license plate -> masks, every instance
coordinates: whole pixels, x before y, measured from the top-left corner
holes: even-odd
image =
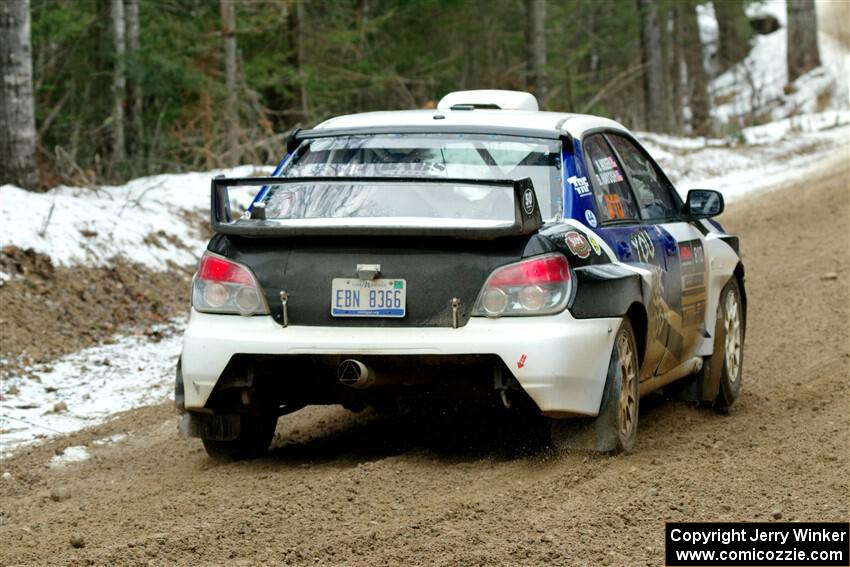
[[[369,280],[338,278],[333,278],[332,283],[331,314],[335,317],[404,317],[406,312],[406,281],[402,279],[379,279]]]

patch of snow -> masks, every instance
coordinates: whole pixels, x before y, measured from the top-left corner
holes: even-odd
[[[741,134],[747,144],[756,145],[775,143],[779,142],[790,135],[817,132],[850,124],[850,111],[840,111],[834,110],[817,113],[812,113],[793,116],[766,124],[743,129]]]
[[[116,337],[114,344],[106,344],[88,348],[55,361],[45,370],[30,370],[35,379],[21,376],[4,379],[4,394],[0,406],[0,455],[10,454],[20,447],[40,439],[69,433],[104,421],[115,413],[163,401],[173,390],[175,368],[182,344],[182,332],[186,321],[180,320],[156,329],[166,336],[157,343],[142,335]],[[18,391],[14,394],[7,394],[12,385]]]
[[[49,461],[48,466],[52,468],[61,468],[68,464],[80,462],[90,459],[90,454],[85,446],[69,446],[60,454],[54,455]]]
[[[209,215],[210,180],[219,173],[234,177],[272,173],[272,167],[243,166],[232,170],[153,176],[134,180],[122,186],[87,188],[61,186],[44,193],[34,193],[9,185],[0,186],[0,216],[3,220],[3,227],[0,231],[0,247],[11,245],[24,249],[30,248],[49,256],[55,265],[108,265],[113,257],[120,257],[160,271],[169,270],[169,261],[185,267],[195,264],[206,246],[198,228],[186,218],[206,219]],[[257,191],[255,187],[231,189],[232,205],[235,210],[244,209]]]
[[[128,438],[127,434],[121,433],[122,434],[117,434],[107,437],[97,439],[92,442],[92,445],[100,446],[104,446],[118,443],[122,442]]]
[[[847,49],[826,34],[819,34],[818,42],[822,65],[788,85],[787,60],[787,37],[785,0],[769,0],[750,4],[747,9],[748,14],[764,13],[776,16],[782,27],[768,35],[756,35],[752,38],[750,51],[744,60],[715,78],[711,83],[710,88],[714,102],[712,117],[721,124],[735,124],[741,121],[758,116],[774,121],[802,113],[807,113],[825,109],[848,110],[848,74],[850,70],[850,54]],[[820,100],[831,92],[830,100]]]
[[[659,163],[684,199],[689,188],[706,188],[719,190],[728,202],[785,184],[796,179],[802,179],[820,169],[847,162],[850,149],[850,112],[832,112],[798,117],[742,130],[744,143],[707,139],[703,145],[682,143],[674,137],[651,134],[638,134],[647,150]]]

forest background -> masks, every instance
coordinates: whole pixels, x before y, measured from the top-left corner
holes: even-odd
[[[59,184],[88,185],[120,182],[143,175],[234,166],[241,163],[274,164],[283,156],[286,136],[293,127],[307,127],[333,115],[381,109],[429,108],[448,91],[478,88],[529,90],[537,96],[543,109],[588,113],[612,117],[635,129],[694,136],[734,136],[741,128],[770,121],[772,101],[756,96],[743,113],[716,113],[732,94],[712,89],[712,81],[745,58],[754,35],[771,33],[784,23],[752,8],[759,3],[745,0],[320,0],[2,0],[0,9],[0,181],[39,191]],[[794,80],[819,67],[815,0],[787,0],[787,92],[794,91]],[[835,0],[841,32],[846,35],[847,1]],[[758,95],[753,79],[745,74],[737,79]],[[716,21],[715,33],[707,33],[705,20]],[[821,93],[824,107],[831,93]]]

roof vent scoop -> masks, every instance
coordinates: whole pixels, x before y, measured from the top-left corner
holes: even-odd
[[[460,110],[489,109],[539,111],[538,101],[531,93],[519,91],[499,90],[470,90],[452,92],[444,96],[439,102],[437,108],[441,110]]]

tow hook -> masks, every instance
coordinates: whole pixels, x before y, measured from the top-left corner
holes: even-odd
[[[288,293],[282,289],[280,292],[280,296],[282,307],[282,327],[288,327],[288,310],[287,306],[288,298]]]

